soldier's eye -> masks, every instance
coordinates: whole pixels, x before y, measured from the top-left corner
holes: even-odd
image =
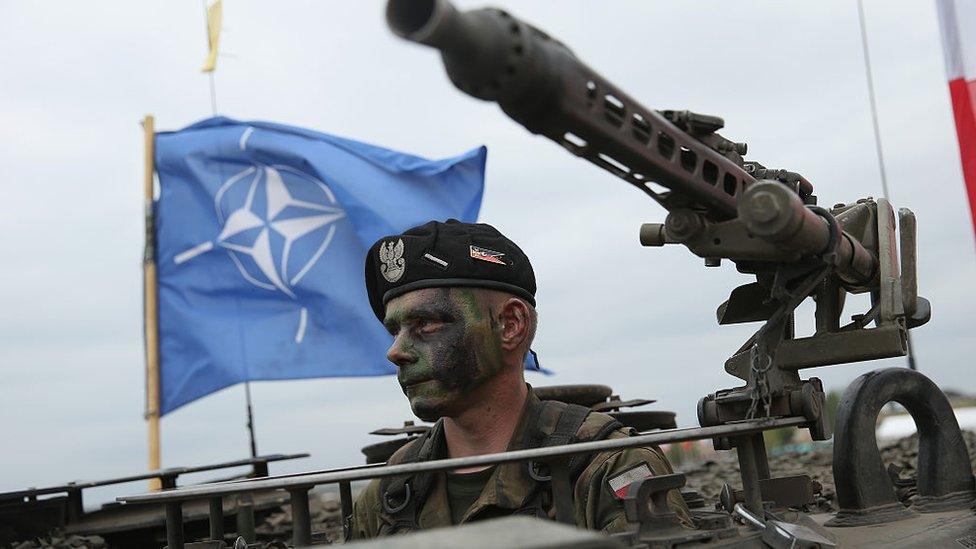
[[[437,331],[443,324],[442,322],[433,320],[422,320],[417,323],[417,330],[421,333],[426,335],[431,334]]]

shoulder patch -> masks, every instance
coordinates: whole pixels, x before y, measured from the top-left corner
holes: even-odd
[[[624,498],[631,484],[654,476],[649,467],[646,463],[641,463],[610,478],[608,482],[610,489],[619,500]]]

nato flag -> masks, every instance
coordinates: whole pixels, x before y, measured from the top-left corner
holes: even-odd
[[[366,295],[362,267],[366,251],[376,239],[433,219],[475,222],[482,199],[486,150],[483,146],[451,159],[433,161],[321,133],[267,122],[240,122],[221,117],[205,120],[177,132],[157,133],[155,160],[161,192],[155,206],[159,301],[159,327],[161,362],[161,413],[168,413],[198,398],[242,381],[393,374],[396,368],[384,358],[391,339],[372,313]]]

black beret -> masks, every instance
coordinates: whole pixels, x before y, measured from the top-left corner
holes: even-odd
[[[365,263],[365,273],[367,292],[373,311],[382,322],[386,303],[397,296],[418,289],[436,287],[476,287],[505,291],[523,299],[535,306],[536,281],[529,259],[520,248],[491,225],[463,223],[453,219],[443,223],[434,221],[409,229],[400,235],[393,235],[381,238],[368,251]]]

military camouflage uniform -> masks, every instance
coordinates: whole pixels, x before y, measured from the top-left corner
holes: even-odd
[[[452,516],[444,473],[434,473],[422,478],[374,479],[356,501],[350,532],[351,539],[369,538],[417,529],[424,529],[452,525]],[[645,463],[655,476],[674,472],[667,459],[655,445],[583,455],[575,466],[578,475],[574,485],[575,522],[578,526],[610,533],[625,531],[628,526],[621,500],[614,496],[609,480]],[[560,420],[575,408],[580,420],[574,425],[575,435],[571,440],[556,440],[554,444],[593,440],[623,438],[631,435],[633,431],[620,425],[608,415],[557,402],[539,400],[531,390],[509,449],[514,450],[554,445],[553,439],[560,429]],[[462,516],[461,523],[513,514],[527,514],[554,518],[555,512],[547,482],[535,480],[526,462],[497,464],[480,496]],[[441,419],[427,435],[404,446],[391,457],[389,464],[447,458]],[[670,505],[685,525],[690,526],[691,520],[687,508],[678,492],[673,490],[668,497]],[[407,504],[402,492],[405,484],[414,485],[412,510],[396,511],[401,503]],[[427,496],[415,497],[419,485]],[[571,462],[570,469],[572,478],[575,465]]]

